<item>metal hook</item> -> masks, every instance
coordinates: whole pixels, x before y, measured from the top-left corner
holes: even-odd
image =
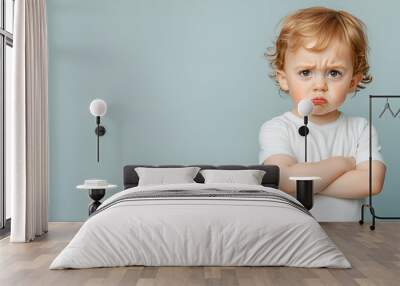
[[[389,110],[389,111],[393,118],[395,118],[398,114],[400,110],[395,114],[394,113],[391,108],[390,105],[389,100],[390,99],[386,98],[386,102],[385,106],[383,110],[378,117],[381,118],[384,114],[387,111],[385,110]]]

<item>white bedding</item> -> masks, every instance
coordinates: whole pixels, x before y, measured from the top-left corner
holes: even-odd
[[[229,191],[236,190],[263,190],[284,196],[296,202],[294,198],[278,190],[260,186],[232,184],[192,184],[135,187],[116,194],[105,201],[100,207],[104,209],[87,220],[72,240],[50,265],[50,269],[104,267],[133,265],[160,266],[217,265],[222,266],[281,266],[351,268],[350,264],[313,217],[288,204],[254,198],[199,198],[195,197],[177,198],[155,198],[120,202],[105,208],[108,204],[122,196],[135,192],[171,190],[201,190],[205,188],[216,188]]]

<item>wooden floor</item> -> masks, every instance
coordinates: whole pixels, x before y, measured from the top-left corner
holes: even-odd
[[[139,286],[165,285],[169,286],[190,285],[225,285],[229,286],[240,285],[258,286],[265,285],[380,285],[385,286],[400,285],[400,223],[391,223],[379,222],[375,231],[370,231],[367,225],[360,226],[356,223],[326,223],[321,225],[344,253],[354,267],[348,270],[336,269],[314,269],[279,267],[129,267],[76,270],[48,270],[49,264],[79,229],[82,223],[50,223],[48,234],[32,243],[10,244],[8,237],[0,241],[0,286],[35,285],[66,285],[70,286],[81,285],[135,285]]]

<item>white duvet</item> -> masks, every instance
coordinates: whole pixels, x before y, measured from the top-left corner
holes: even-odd
[[[260,199],[232,198],[199,198],[158,198],[133,201],[124,201],[108,207],[91,217],[85,222],[72,240],[50,265],[50,269],[103,267],[135,265],[156,266],[192,266],[196,265],[233,266],[281,266],[351,268],[350,263],[330,239],[314,218],[290,205]],[[278,190],[260,186],[232,184],[181,184],[172,185],[137,187],[125,190],[105,200],[99,209],[122,196],[134,192],[173,190],[201,190],[205,188],[215,188],[227,190],[263,190],[283,195],[295,201],[292,197]]]

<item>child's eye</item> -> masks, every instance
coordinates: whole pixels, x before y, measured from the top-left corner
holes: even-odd
[[[311,71],[309,70],[303,70],[299,72],[299,75],[303,77],[307,77],[311,76]]]
[[[339,78],[343,75],[342,74],[340,71],[336,70],[332,70],[328,72],[328,76],[332,78]]]

